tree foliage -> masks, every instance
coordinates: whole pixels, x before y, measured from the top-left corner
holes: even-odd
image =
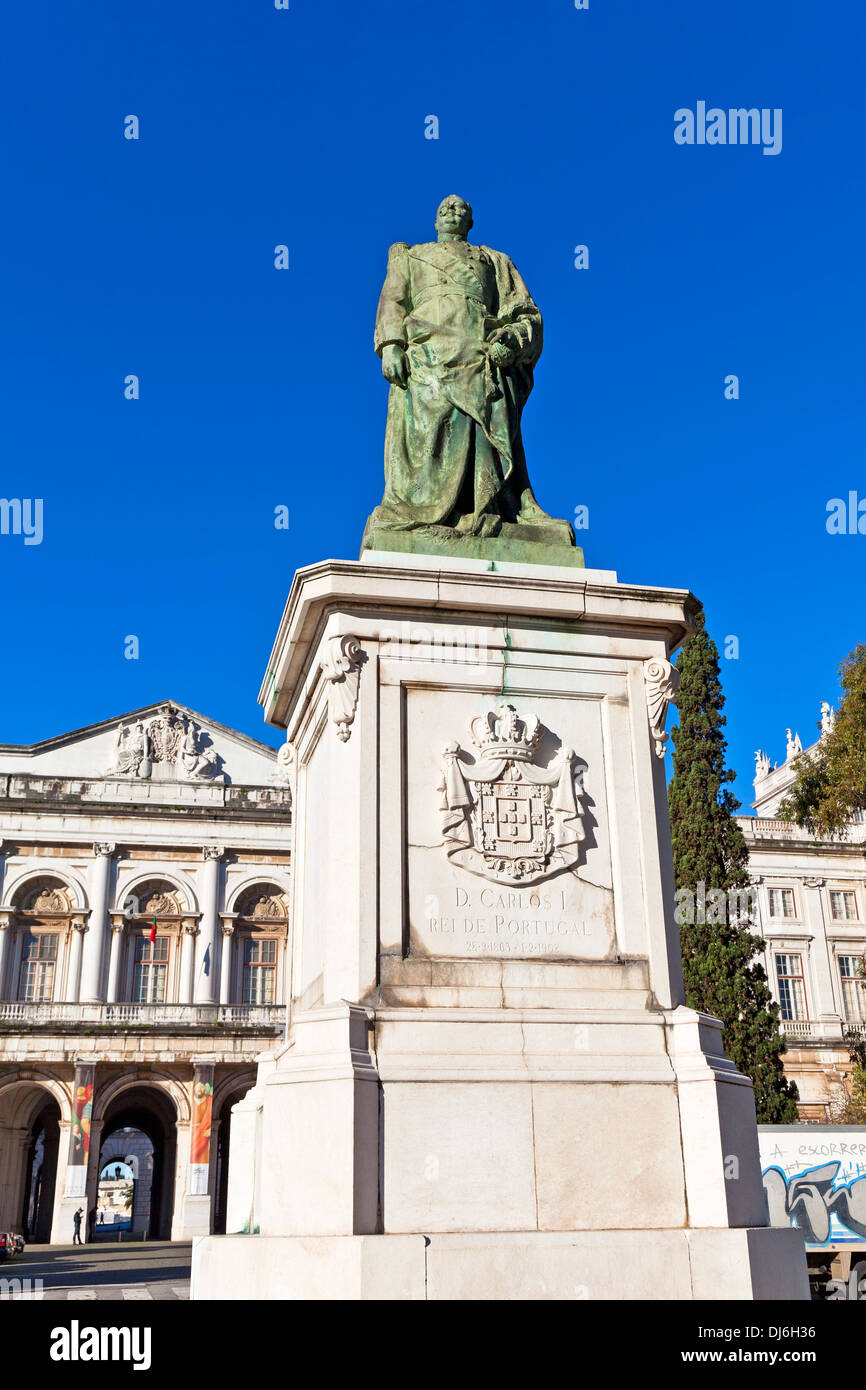
[[[717,647],[706,632],[702,613],[677,662],[681,677],[678,700],[679,724],[672,732],[674,773],[669,792],[676,887],[704,900],[709,890],[743,890],[748,884],[748,849],[734,814],[740,805],[729,788],[736,774],[726,768],[725,716]],[[680,927],[686,1002],[691,1007],[722,1019],[726,1052],[739,1070],[753,1079],[757,1116],[760,1123],[785,1123],[797,1120],[797,1086],[785,1079],[781,1060],[786,1044],[778,1029],[779,1010],[769,991],[765,971],[756,958],[764,943],[749,930],[751,922],[729,912],[723,921],[682,921]]]
[[[837,838],[845,832],[858,812],[866,811],[866,644],[859,644],[840,665],[840,675],[843,697],[832,729],[820,738],[816,746],[799,755],[794,764],[795,780],[779,807],[778,814],[781,819],[803,826],[820,838]]]

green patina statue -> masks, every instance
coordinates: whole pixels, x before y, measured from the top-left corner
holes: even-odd
[[[367,523],[362,549],[405,551],[583,566],[570,523],[550,516],[538,505],[530,486],[521,436],[521,414],[533,384],[533,370],[542,348],[542,316],[509,256],[488,247],[469,245],[467,235],[473,224],[471,206],[452,195],[441,203],[436,218],[437,241],[413,246],[400,242],[391,247],[376,319],[375,346],[390,386],[385,447],[385,494]]]

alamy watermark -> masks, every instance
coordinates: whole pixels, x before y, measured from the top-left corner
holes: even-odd
[[[23,536],[25,545],[40,545],[43,538],[43,499],[0,498],[0,536]]]
[[[383,645],[382,655],[393,659],[484,664],[494,659],[495,653],[488,640],[489,634],[486,629],[473,627],[462,629],[423,625],[403,621],[393,626],[384,627],[379,638]]]
[[[860,499],[856,490],[849,490],[847,498],[830,498],[826,504],[827,515],[825,525],[829,535],[866,535],[866,498]]]
[[[698,100],[694,111],[689,108],[679,108],[674,114],[674,141],[681,145],[761,145],[763,155],[778,155],[782,149],[782,108],[729,108],[707,107],[706,101]]]
[[[32,1278],[0,1277],[0,1301],[19,1301],[42,1300],[44,1293],[44,1280],[40,1277]]]
[[[699,925],[723,925],[730,923],[747,925],[757,920],[758,908],[758,891],[756,886],[726,890],[715,888],[708,889],[703,881],[699,881],[694,891],[685,887],[676,892],[675,920],[678,924]]]

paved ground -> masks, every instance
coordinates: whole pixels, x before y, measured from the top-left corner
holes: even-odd
[[[140,1301],[189,1299],[191,1244],[187,1242],[149,1242],[111,1245],[59,1246],[36,1245],[28,1247],[24,1255],[3,1262],[0,1266],[0,1279],[43,1280],[41,1297],[43,1301],[133,1300]]]

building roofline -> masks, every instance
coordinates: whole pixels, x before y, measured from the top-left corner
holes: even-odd
[[[173,699],[164,699],[136,709],[28,745],[22,744],[0,743],[0,754],[15,754],[26,757],[32,757],[63,746],[77,740],[149,715],[154,715],[169,707],[213,728],[230,738],[258,752],[266,754],[275,761],[278,751],[271,745],[255,739]]]

